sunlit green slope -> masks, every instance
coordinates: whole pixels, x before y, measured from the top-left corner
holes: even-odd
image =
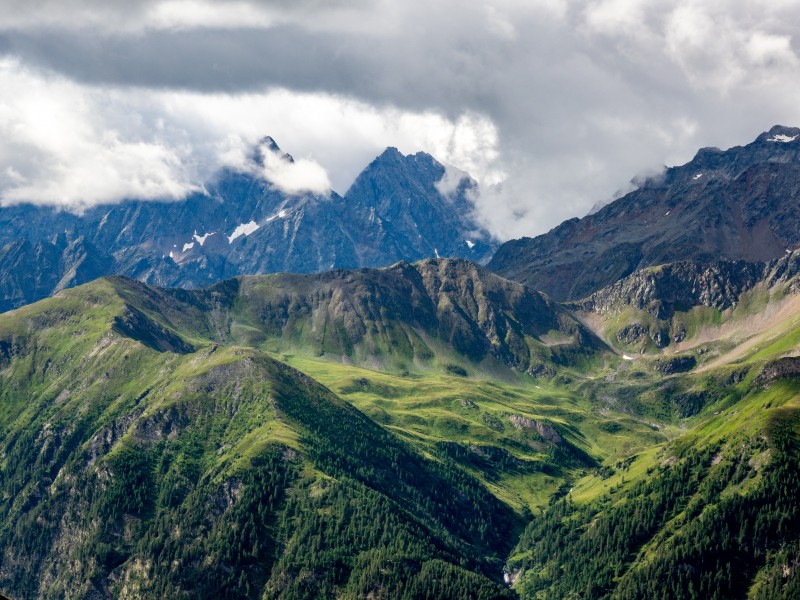
[[[12,597],[255,598],[359,597],[378,590],[390,597],[455,597],[467,591],[489,599],[507,594],[498,582],[502,561],[521,522],[513,511],[460,469],[429,459],[306,376],[254,349],[184,338],[121,298],[117,282],[101,280],[0,318],[0,408],[0,511],[0,589]]]
[[[800,556],[800,357],[800,314],[797,303],[796,276],[764,280],[736,298],[736,304],[723,310],[700,307],[676,310],[660,326],[649,310],[627,307],[595,318],[583,317],[620,344],[620,323],[643,323],[657,327],[685,325],[686,338],[662,351],[644,347],[607,375],[601,389],[610,406],[656,417],[678,409],[670,440],[618,461],[607,460],[600,471],[580,480],[565,498],[535,515],[508,562],[507,569],[518,593],[526,598],[796,598],[800,586],[797,567]]]
[[[63,597],[400,598],[589,597],[794,597],[798,531],[798,396],[800,325],[794,276],[755,282],[727,308],[677,306],[666,320],[630,303],[604,313],[581,309],[576,315],[546,297],[462,261],[440,260],[380,269],[309,276],[275,275],[235,279],[201,291],[159,290],[122,277],[100,280],[0,317],[0,590],[14,598]],[[683,339],[668,345],[634,344],[617,332],[634,322],[660,328],[684,325]]]

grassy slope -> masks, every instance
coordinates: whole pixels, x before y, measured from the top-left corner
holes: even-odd
[[[209,402],[202,392],[186,397],[211,370],[222,369],[221,381],[233,381],[225,366],[247,359],[267,360],[264,352],[317,380],[337,395],[329,401],[350,403],[392,434],[379,443],[399,443],[415,456],[425,456],[439,479],[474,477],[503,502],[492,510],[508,505],[521,514],[545,512],[552,499],[568,493],[572,502],[606,511],[635,492],[635,487],[679,466],[690,448],[731,457],[743,442],[748,449],[747,464],[769,465],[770,450],[754,443],[780,422],[791,421],[797,396],[794,384],[777,383],[767,390],[754,388],[753,380],[765,362],[795,349],[800,329],[793,310],[781,310],[782,294],[757,292],[728,314],[687,313],[683,318],[689,334],[682,352],[696,356],[701,367],[692,373],[665,376],[652,369],[663,356],[646,356],[630,361],[602,356],[579,361],[548,378],[534,379],[448,356],[441,363],[460,361],[468,367],[469,377],[454,376],[429,365],[392,365],[388,373],[319,358],[318,352],[283,354],[301,343],[285,346],[227,308],[231,295],[222,288],[193,305],[170,308],[163,298],[142,300],[139,287],[124,280],[99,281],[0,319],[0,337],[8,343],[0,421],[6,451],[21,443],[12,432],[52,430],[86,449],[91,435],[142,406],[142,418],[167,413],[170,406]],[[289,485],[288,497],[311,501],[295,510],[336,514],[338,503],[312,505],[347,480],[343,494],[362,488],[355,460],[344,474],[335,475],[336,464],[306,456],[307,443],[327,428],[312,429],[310,416],[293,416],[277,402],[261,401],[231,420],[229,400],[213,402],[213,426],[203,431],[190,472],[202,474],[216,490],[235,473],[244,473],[276,447],[299,451],[303,461],[292,467],[296,483]],[[184,355],[159,352],[110,333],[109,323],[124,310],[121,297],[131,301],[163,330],[180,335],[197,350]],[[628,578],[658,557],[659,549],[686,527],[679,510],[624,563]],[[290,598],[313,564],[296,570],[309,530],[291,532],[291,521],[279,527],[283,539],[297,539],[296,563],[277,566],[290,582],[270,589]],[[462,556],[479,574],[483,568],[464,540],[470,537],[457,523],[442,524],[437,534],[443,556]],[[361,554],[353,581],[337,581],[337,589],[364,589],[356,580],[364,574],[367,588],[375,583],[375,573],[402,571]],[[760,470],[753,467],[745,480],[719,489],[719,495],[749,493],[758,488]],[[514,426],[512,416],[553,427],[564,441],[551,444],[535,427]],[[272,398],[275,372],[248,384],[254,398]],[[5,491],[9,516],[45,489],[34,486],[14,499]],[[129,424],[124,435],[109,448],[108,457],[138,441]],[[775,562],[761,562],[754,589],[767,587]],[[223,330],[256,348],[216,346]],[[418,578],[436,552],[424,550],[410,567]],[[512,571],[527,563],[524,540],[508,564]],[[166,470],[180,470],[187,453],[180,447]],[[140,575],[131,580],[146,581],[146,569],[129,557],[125,563]],[[30,329],[37,330],[35,346],[18,354]],[[396,525],[414,540],[419,522]],[[524,596],[530,588],[524,569],[516,585]],[[772,310],[768,327],[756,327],[753,320]],[[56,478],[59,469],[50,465],[43,481]],[[390,486],[377,490],[393,506]],[[363,494],[377,491],[372,473]],[[42,453],[40,439],[25,442]],[[421,503],[410,513],[427,514]]]
[[[613,413],[596,419],[592,405],[570,380],[586,380],[585,373],[605,369],[608,355],[602,351],[574,357],[569,368],[559,366],[557,378],[535,379],[488,359],[476,362],[400,323],[367,339],[369,357],[361,356],[367,346],[359,345],[349,357],[334,352],[320,353],[320,340],[330,322],[324,310],[313,323],[304,309],[278,329],[261,316],[265,306],[272,306],[276,297],[297,303],[291,287],[280,275],[248,278],[217,286],[204,295],[182,294],[177,297],[181,304],[134,281],[112,278],[121,295],[155,319],[164,321],[194,344],[208,343],[208,337],[223,343],[249,343],[313,377],[427,455],[445,461],[453,459],[486,484],[500,498],[519,511],[545,505],[553,495],[599,459],[623,457],[632,450],[663,440],[664,436],[631,415]],[[514,415],[556,428],[564,442],[549,444],[536,430],[511,423]],[[424,361],[409,358],[420,349],[402,352],[402,340],[415,340],[431,358]],[[315,280],[297,276],[303,299],[310,294],[302,287],[319,285]],[[372,369],[345,364],[353,362],[377,366]],[[603,429],[611,420],[616,425],[611,433]],[[528,341],[534,349],[543,345],[539,340]],[[449,375],[450,369],[468,377]]]
[[[304,357],[283,355],[288,363],[318,380],[378,422],[430,455],[441,456],[444,444],[455,443],[464,446],[475,460],[461,461],[498,496],[519,510],[541,508],[567,482],[593,468],[596,460],[619,460],[632,451],[641,450],[667,438],[646,424],[628,415],[613,413],[596,416],[591,403],[572,387],[528,378],[513,383],[430,374],[401,376]],[[553,426],[565,440],[560,444],[548,444],[537,431],[516,427],[511,420],[515,415]],[[480,461],[481,453],[486,454],[494,450],[498,456],[494,460]]]
[[[759,442],[783,422],[793,422],[798,396],[794,384],[778,383],[766,391],[753,384],[764,363],[796,350],[800,333],[796,296],[785,294],[785,284],[779,289],[756,289],[746,294],[735,309],[723,312],[698,307],[676,315],[674,319],[686,332],[686,341],[666,351],[696,358],[699,367],[690,373],[665,376],[653,371],[665,353],[637,357],[635,361],[592,359],[559,370],[557,376],[544,379],[487,377],[471,364],[470,378],[448,376],[422,367],[400,374],[347,366],[303,353],[277,356],[315,378],[431,458],[445,462],[452,459],[484,483],[498,497],[523,512],[540,510],[568,490],[571,501],[602,507],[600,515],[635,492],[636,488],[683,464],[688,451],[713,451],[716,463],[702,473],[709,485],[681,499],[681,506],[710,505],[733,495],[754,499],[761,488],[762,475],[774,461],[774,448]],[[619,590],[632,589],[637,575],[666,556],[667,549],[677,544],[691,523],[680,509],[640,546],[621,580]],[[509,418],[516,415],[554,426],[575,452],[557,453],[532,431],[514,427]],[[776,579],[769,573],[778,563],[761,558],[755,571],[746,569],[754,596]],[[647,321],[648,315],[625,313],[608,322],[602,337],[613,339],[616,328],[632,320]],[[750,465],[741,481],[724,480],[733,463]],[[274,340],[257,340],[264,349],[275,351]],[[521,577],[517,588],[526,595],[525,577]],[[460,444],[467,451],[453,452],[452,443]],[[521,549],[508,565],[513,571]],[[796,439],[790,426],[789,444]]]
[[[756,377],[769,362],[797,352],[800,330],[796,296],[786,295],[782,289],[757,289],[747,294],[735,309],[723,312],[697,308],[674,317],[687,326],[687,340],[677,348],[679,355],[696,357],[699,365],[693,372],[662,377],[652,370],[667,358],[664,353],[637,355],[606,376],[601,393],[619,410],[657,417],[653,422],[670,439],[629,455],[627,460],[606,459],[603,469],[578,481],[565,502],[547,510],[530,525],[506,567],[515,575],[516,587],[523,597],[642,597],[656,593],[671,597],[791,597],[799,579],[792,562],[800,532],[800,512],[794,492],[800,443],[800,384],[786,379],[764,384]],[[676,495],[674,508],[663,508],[663,522],[626,534],[628,542],[619,555],[603,554],[615,544],[604,528],[622,517],[624,523],[640,522],[625,510],[645,497],[644,506],[654,506],[662,485],[670,481],[671,490],[685,489]],[[566,552],[557,578],[543,550],[560,523],[568,523],[572,537],[561,538],[557,545]],[[619,326],[634,319],[646,323],[650,315],[632,314],[630,309],[605,321],[604,337],[612,341]],[[590,547],[600,550],[604,567],[592,565],[587,557],[580,566],[570,563]],[[746,538],[730,545],[726,531]],[[665,419],[668,407],[678,407],[677,418]],[[751,531],[770,532],[766,539]],[[682,569],[688,569],[685,576],[673,577]],[[693,482],[684,489],[679,482]]]
[[[377,421],[429,453],[438,441],[497,446],[523,461],[547,461],[547,448],[539,447],[510,424],[508,416],[519,415],[556,425],[568,441],[609,467],[641,451],[655,456],[657,444],[681,434],[692,423],[676,417],[676,408],[670,397],[687,390],[713,390],[708,396],[715,399],[730,366],[716,346],[731,347],[730,330],[736,330],[735,343],[740,348],[756,328],[752,322],[767,313],[783,318],[769,317],[771,328],[757,335],[770,337],[773,350],[785,352],[800,329],[793,311],[782,310],[781,302],[793,301],[780,290],[756,290],[747,294],[737,308],[724,316],[711,309],[695,309],[677,316],[688,327],[686,349],[700,344],[696,337],[703,332],[703,353],[698,356],[700,364],[719,361],[715,372],[721,376],[697,377],[690,375],[668,378],[652,373],[653,361],[645,358],[632,362],[597,358],[560,371],[558,377],[538,380],[526,376],[514,377],[503,371],[501,378],[483,375],[485,365],[469,364],[471,378],[448,376],[425,367],[401,374],[365,369],[318,358],[315,351],[298,354],[275,352],[282,339],[265,337],[263,330],[251,341],[323,383]],[[541,506],[564,481],[586,469],[562,469],[554,479],[543,473],[531,478],[526,474],[502,473],[491,482],[480,469],[474,470],[495,492],[518,508]],[[589,476],[590,492],[584,483],[575,491],[586,500],[604,488],[603,479]],[[233,332],[245,327],[238,320],[252,321],[252,311],[239,308],[229,326]],[[756,361],[775,356],[756,344],[751,353]],[[252,294],[267,285],[267,279],[255,278],[248,291]],[[736,364],[742,363],[742,357],[735,357]],[[747,380],[738,389],[747,389]],[[450,356],[440,362],[459,358]],[[672,387],[663,384],[672,379]]]
[[[405,593],[430,589],[442,572],[448,573],[450,592],[462,585],[479,590],[482,598],[503,593],[494,582],[518,521],[511,511],[460,470],[429,461],[312,380],[252,348],[226,347],[194,337],[195,350],[182,354],[150,348],[175,337],[164,325],[137,319],[135,331],[148,345],[118,334],[119,319],[129,314],[113,282],[100,281],[2,317],[0,505],[2,512],[0,586],[17,598],[88,594],[127,597],[218,597],[222,589],[230,597],[304,597],[311,593],[346,595],[379,586]],[[319,528],[334,527],[322,546],[308,526],[312,514],[323,515]],[[383,528],[374,529],[374,520],[391,516]],[[318,551],[329,558],[305,564]],[[355,526],[356,537],[342,537]],[[388,538],[369,537],[379,531]]]

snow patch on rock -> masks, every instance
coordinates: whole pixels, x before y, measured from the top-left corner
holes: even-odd
[[[243,223],[237,226],[232,233],[228,238],[229,244],[239,237],[243,236],[247,236],[259,229],[259,225],[255,221],[251,221],[247,223]]]
[[[791,137],[784,134],[777,134],[770,138],[766,141],[773,142],[779,142],[786,143],[794,141],[800,134]]]
[[[196,229],[193,235],[193,239],[197,241],[200,245],[201,246],[203,246],[207,238],[214,234],[213,232],[211,233],[207,233],[201,236],[197,234],[197,233]]]
[[[277,213],[276,214],[271,216],[266,219],[266,222],[270,222],[279,218],[281,219],[286,218],[287,214],[288,214],[287,211],[282,209]]]

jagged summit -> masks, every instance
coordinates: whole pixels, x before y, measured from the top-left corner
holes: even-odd
[[[752,142],[743,146],[735,146],[725,150],[715,147],[706,147],[699,149],[693,159],[684,165],[668,168],[663,177],[656,178],[655,185],[665,184],[677,177],[690,177],[694,182],[704,177],[728,178],[734,177],[750,166],[766,162],[786,162],[800,160],[800,143],[795,144],[791,142],[800,142],[800,129],[778,125],[761,134]]]
[[[387,146],[381,154],[376,157],[373,162],[382,160],[387,159],[397,158],[401,159],[405,157],[405,155],[399,151],[398,147],[391,146]]]
[[[489,264],[490,268],[503,275],[547,292],[559,300],[580,299],[644,267],[685,260],[707,263],[718,260],[769,261],[800,245],[800,217],[796,209],[800,200],[800,136],[800,129],[777,125],[748,144],[727,149],[702,148],[689,163],[667,169],[662,175],[649,179],[639,188],[582,219],[570,219],[542,236],[510,241],[503,245]]]
[[[289,154],[282,151],[282,150],[276,142],[271,136],[264,136],[252,151],[252,158],[259,166],[264,167],[265,165],[265,151],[270,152],[282,159],[290,163],[294,163],[293,157]]]
[[[774,125],[769,131],[762,134],[757,138],[756,142],[791,143],[791,142],[800,143],[800,128],[796,127],[789,127],[781,125]]]
[[[262,138],[260,143],[265,146],[270,150],[274,152],[280,152],[281,150],[275,140],[271,136],[267,135]]]
[[[153,284],[178,287],[200,287],[237,275],[277,272],[319,272],[337,268],[380,267],[402,260],[414,261],[427,257],[462,257],[485,263],[498,245],[471,215],[473,207],[463,187],[444,197],[437,186],[445,174],[445,168],[427,153],[404,156],[395,148],[387,149],[364,169],[344,198],[333,192],[323,198],[313,193],[293,194],[267,182],[264,171],[282,171],[295,161],[268,135],[253,147],[250,166],[243,171],[224,169],[199,192],[180,202],[127,201],[119,204],[95,206],[78,215],[43,206],[21,205],[0,208],[0,310],[8,310],[47,296],[60,289],[105,275],[122,274]],[[79,239],[80,252],[66,250]]]
[[[469,182],[447,193],[440,185],[445,179],[447,168],[430,155],[422,152],[405,156],[395,148],[387,148],[381,155],[370,163],[355,180],[345,195],[345,204],[351,220],[358,222],[368,222],[376,225],[361,232],[356,239],[363,251],[364,263],[377,266],[382,263],[376,257],[377,251],[398,246],[412,248],[416,258],[458,256],[482,263],[487,262],[496,247],[496,240],[473,218],[474,207],[467,194],[474,183]]]
[[[409,154],[405,154],[396,147],[390,146],[384,149],[367,167],[365,171],[380,165],[399,165],[415,163],[422,163],[427,168],[437,172],[439,168],[445,169],[443,165],[429,153],[422,151]]]

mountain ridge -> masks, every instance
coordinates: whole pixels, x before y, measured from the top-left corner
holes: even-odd
[[[155,311],[174,320],[171,326],[175,331],[199,327],[219,343],[263,344],[269,342],[276,352],[298,351],[356,364],[372,364],[386,370],[436,369],[439,358],[451,354],[451,363],[438,364],[439,369],[512,370],[532,374],[553,372],[553,365],[581,362],[606,351],[603,343],[561,307],[542,294],[502,278],[473,263],[460,259],[428,259],[412,264],[404,262],[380,269],[340,270],[319,274],[276,274],[238,277],[203,290],[161,290],[130,279],[109,279],[123,297],[132,297],[137,312]],[[152,303],[140,304],[147,297]]]
[[[660,578],[681,572],[681,556],[690,555],[697,568],[672,586],[692,598],[692,588],[734,590],[774,580],[800,521],[796,472],[798,413],[797,361],[785,358],[796,347],[800,326],[795,309],[765,331],[704,341],[675,354],[611,352],[565,309],[542,294],[464,260],[430,259],[378,269],[237,277],[200,290],[160,289],[124,276],[102,278],[0,316],[0,565],[0,588],[22,598],[50,598],[68,593],[100,598],[218,597],[299,599],[311,597],[462,598],[560,597],[589,590],[595,597],[651,595]],[[716,327],[797,299],[790,290],[798,281],[796,256],[787,256],[762,273],[711,325]],[[739,288],[709,295],[731,273],[749,275],[746,266],[712,269],[684,264],[665,274],[667,283],[698,278],[695,301],[726,306]],[[619,287],[616,300],[643,316],[671,287],[647,287],[654,268]],[[673,319],[714,307],[674,304]],[[500,378],[486,356],[519,377]],[[736,577],[714,579],[736,564]],[[530,370],[531,356],[548,368]],[[742,530],[753,543],[734,543]]]
[[[795,251],[767,263],[751,263],[744,261],[721,261],[706,263],[683,261],[642,269],[594,293],[583,300],[563,304],[574,316],[617,351],[641,354],[671,354],[695,350],[720,356],[717,364],[734,358],[727,353],[737,345],[748,346],[762,334],[766,335],[781,322],[789,322],[797,305],[800,288],[800,252]]]
[[[84,598],[387,599],[638,598],[642,597],[792,599],[800,587],[800,479],[797,468],[800,446],[800,249],[763,261],[710,259],[712,252],[638,269],[575,301],[562,302],[465,259],[430,258],[378,268],[236,276],[199,289],[163,288],[120,274],[69,287],[91,273],[95,239],[54,235],[0,251],[0,265],[61,264],[65,274],[39,280],[17,268],[7,286],[61,287],[53,296],[0,315],[0,589],[22,600],[71,596]],[[699,151],[707,171],[716,169],[712,190],[736,190],[753,181],[753,216],[784,215],[775,231],[791,230],[793,204],[761,194],[764,178],[794,164],[794,130],[778,129],[753,146],[754,166],[724,151]],[[406,157],[391,152],[358,183],[371,206],[409,201],[405,184],[389,189],[384,181],[392,171],[417,182],[416,170],[441,172],[424,154]],[[606,226],[640,200],[654,211],[669,193],[700,185],[690,170],[646,183],[638,195],[599,211]],[[147,207],[127,205],[104,221],[106,241],[135,239],[147,222]],[[215,246],[226,248],[240,226],[246,247],[259,233],[238,220],[224,231],[192,233],[210,270]],[[402,246],[404,236],[390,234],[391,210],[385,210],[371,239]],[[787,163],[763,163],[773,143],[786,147]],[[698,196],[675,198],[696,210],[706,210]],[[311,197],[299,209],[312,213]]]
[[[737,146],[724,151],[713,148],[701,149],[689,163],[666,169],[663,175],[645,180],[639,188],[581,219],[571,218],[544,235],[507,242],[500,247],[488,266],[500,274],[546,292],[557,300],[578,300],[642,268],[682,260],[709,262],[716,260],[743,260],[754,262],[773,260],[800,244],[800,223],[791,209],[800,199],[800,129],[776,126],[746,146]]]
[[[425,152],[407,156],[388,149],[368,165],[343,197],[332,191],[326,197],[310,192],[285,193],[257,173],[264,163],[258,152],[270,152],[284,162],[294,160],[282,152],[271,138],[266,138],[252,156],[252,172],[220,171],[206,187],[206,191],[177,202],[127,200],[119,204],[94,206],[78,215],[51,207],[26,204],[0,207],[0,310],[7,310],[47,296],[64,287],[105,275],[122,274],[164,287],[200,287],[238,275],[285,271],[304,273],[340,268],[378,267],[402,260],[417,260],[435,255],[473,258],[485,262],[497,246],[491,235],[474,221],[469,193],[475,184],[467,179],[447,198],[437,188],[447,169]],[[84,256],[79,260],[67,247],[82,243]],[[24,258],[18,258],[20,245],[27,242]]]
[[[5,356],[0,425],[4,462],[0,486],[15,493],[0,498],[3,522],[0,526],[0,586],[17,598],[65,596],[142,598],[186,596],[212,598],[225,594],[249,599],[255,590],[281,598],[303,597],[338,587],[417,585],[427,589],[425,570],[445,570],[452,585],[477,586],[483,599],[506,596],[495,575],[509,539],[494,532],[518,527],[518,518],[469,476],[429,460],[311,378],[253,348],[205,345],[195,348],[155,347],[130,330],[115,330],[115,319],[123,318],[129,306],[115,291],[113,282],[101,280],[0,317],[0,330],[17,341]],[[382,567],[379,578],[358,557],[372,551]],[[308,561],[319,554],[337,560],[313,562],[314,580],[306,577]],[[490,527],[475,528],[470,515],[484,513]],[[375,513],[387,516],[380,530],[370,525]],[[314,538],[322,529],[328,532],[323,543]],[[31,381],[29,368],[39,374]]]

